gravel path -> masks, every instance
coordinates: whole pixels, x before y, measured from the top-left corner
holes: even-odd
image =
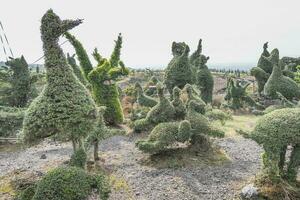
[[[134,139],[118,136],[105,141],[101,144],[101,149],[107,156],[105,162],[106,166],[113,169],[115,174],[123,180],[126,180],[129,188],[127,191],[119,192],[114,191],[110,199],[126,200],[124,199],[153,200],[191,200],[195,199],[200,200],[215,200],[232,199],[239,188],[240,184],[252,177],[259,171],[261,165],[260,156],[262,149],[253,141],[242,138],[225,138],[215,142],[224,149],[231,159],[231,162],[220,166],[200,166],[196,168],[188,169],[184,168],[176,169],[158,169],[144,165],[140,165],[138,161],[145,156],[134,147]]]
[[[240,185],[257,173],[260,167],[260,155],[262,151],[260,147],[253,141],[238,137],[220,139],[215,142],[225,151],[232,161],[222,165],[209,166],[205,165],[192,168],[185,168],[173,169],[167,168],[163,169],[159,169],[145,165],[141,165],[139,161],[146,155],[137,150],[134,145],[136,138],[132,138],[121,136],[116,136],[102,142],[100,148],[102,156],[105,160],[104,167],[111,171],[114,182],[114,189],[109,200],[126,200],[130,199],[143,200],[191,200],[195,199],[200,200],[211,200],[232,199],[238,190]],[[37,146],[15,152],[0,152],[0,176],[10,173],[14,170],[19,169],[44,172],[49,169],[61,164],[67,160],[72,152],[71,144],[62,144],[46,141]],[[42,154],[46,154],[46,159],[41,159]]]

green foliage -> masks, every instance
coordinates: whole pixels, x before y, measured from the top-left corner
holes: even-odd
[[[198,43],[198,45],[196,51],[192,53],[190,57],[189,58],[189,62],[192,72],[192,83],[196,83],[197,81],[197,75],[198,67],[196,63],[200,56],[201,56],[202,50],[202,39],[200,39]]]
[[[15,136],[17,131],[21,129],[24,116],[24,111],[23,109],[10,107],[0,106],[0,137],[2,137]]]
[[[156,95],[156,86],[159,81],[155,76],[152,76],[147,84],[145,88],[145,94],[149,96],[153,96]]]
[[[201,114],[205,114],[205,107],[206,105],[204,101],[200,98],[198,94],[195,90],[192,85],[188,84],[186,84],[183,90],[185,90],[187,94],[187,97],[186,106],[188,106],[189,102],[192,101],[192,100],[197,102],[201,108],[199,111]]]
[[[191,126],[189,122],[185,120],[181,122],[171,122],[161,123],[156,126],[155,127],[151,132],[147,139],[145,140],[141,140],[136,143],[136,146],[141,150],[148,153],[155,154],[167,149],[168,147],[176,142],[184,142],[189,140],[191,132]]]
[[[255,77],[256,80],[258,85],[258,93],[261,94],[263,92],[265,83],[266,83],[270,75],[270,74],[267,73],[262,69],[258,67],[255,67],[250,70],[250,74]]]
[[[110,60],[109,60],[112,66],[118,66],[119,64],[121,54],[122,42],[122,36],[120,32],[117,39],[115,42],[115,46],[110,58]]]
[[[263,156],[264,171],[272,180],[276,180],[280,177],[286,178],[291,181],[295,181],[297,177],[297,173],[300,165],[299,151],[300,151],[300,108],[286,108],[284,109],[276,110],[261,117],[257,123],[253,132],[248,136],[263,146],[265,152]],[[286,161],[285,156],[286,150],[289,145],[294,146],[291,154],[289,163],[286,165],[288,166],[286,170],[283,167]]]
[[[20,192],[20,194],[19,194],[17,199],[20,200],[32,200],[33,197],[35,193],[36,187],[35,183],[34,185],[31,185],[27,187],[27,188]]]
[[[262,109],[263,108],[262,105],[261,105],[257,103],[248,95],[247,94],[246,90],[249,85],[249,83],[242,85],[241,84],[239,80],[234,81],[233,78],[229,78],[227,82],[227,85],[225,99],[227,101],[227,105],[226,106],[234,110],[236,110],[244,107],[245,104],[250,105],[248,106],[254,107],[258,109]]]
[[[75,55],[74,53],[71,57],[68,53],[67,55],[67,59],[68,63],[72,68],[74,73],[81,83],[85,85],[86,87],[88,83],[87,82],[87,81],[83,75],[83,73],[82,73],[80,68],[77,64],[75,59]]]
[[[68,30],[80,24],[82,20],[61,20],[52,10],[48,10],[42,19],[41,31],[45,60],[46,76],[47,82],[42,92],[30,105],[25,114],[23,125],[23,138],[25,142],[30,143],[35,141],[55,134],[61,137],[65,137],[73,140],[73,142],[79,142],[82,138],[86,137],[89,132],[93,130],[97,114],[95,104],[89,92],[79,81],[74,74],[72,69],[67,63],[62,50],[58,44],[58,38]]]
[[[70,166],[72,166],[82,168],[84,169],[86,164],[87,159],[87,155],[85,151],[81,146],[80,148],[76,149],[71,157],[70,162]]]
[[[2,100],[1,105],[6,105],[16,107],[25,107],[32,98],[36,97],[34,84],[35,80],[30,74],[30,71],[27,63],[24,57],[22,55],[21,58],[17,58],[13,59],[13,58],[5,63],[9,67],[6,67],[0,70],[0,82],[6,83],[6,86],[9,86],[1,89],[0,94]]]
[[[264,87],[264,93],[272,98],[276,98],[277,97],[277,93],[275,92],[280,92],[283,96],[290,100],[294,97],[300,97],[300,89],[296,82],[290,78],[283,75],[282,72],[281,68],[279,64],[279,53],[278,49],[274,49],[271,53],[271,56],[267,59],[272,63],[273,67],[273,70],[271,75]]]
[[[147,107],[152,107],[156,105],[157,103],[157,101],[153,98],[147,95],[145,95],[142,87],[140,84],[141,83],[136,82],[135,85],[135,89],[137,98],[136,98],[139,105]]]
[[[32,200],[77,200],[85,200],[92,191],[93,188],[97,189],[100,194],[101,198],[105,200],[107,199],[110,192],[110,190],[105,180],[105,176],[95,176],[87,174],[84,170],[74,167],[70,167],[66,168],[57,168],[53,170],[46,174],[38,184],[34,195]]]
[[[218,109],[210,109],[212,110],[206,111],[205,115],[208,119],[213,120],[219,120],[223,126],[224,125],[227,120],[231,120],[232,119],[232,115],[228,113]]]
[[[295,74],[295,80],[299,85],[300,81],[300,66],[299,64],[296,68],[297,70]]]
[[[175,118],[176,120],[183,119],[185,118],[186,112],[186,108],[183,102],[180,97],[181,90],[177,87],[174,87],[173,90],[173,98],[172,102],[171,102],[175,110]]]
[[[74,36],[67,32],[65,32],[64,35],[67,38],[74,48],[80,64],[80,66],[82,70],[84,76],[87,80],[89,72],[91,72],[93,69],[92,63],[91,63],[87,53],[86,51],[79,40],[77,40]]]
[[[157,87],[157,91],[159,99],[158,103],[153,107],[151,109],[147,114],[146,118],[134,121],[134,130],[137,132],[145,130],[147,130],[152,127],[153,127],[158,124],[163,122],[167,122],[174,118],[175,113],[175,109],[174,108],[170,102],[164,95],[164,89],[162,85],[158,83]]]
[[[195,61],[195,65],[197,68],[196,83],[198,87],[201,92],[201,99],[206,103],[210,103],[212,102],[213,90],[214,84],[214,80],[212,75],[206,64],[209,57],[207,57],[203,55],[202,55],[196,60]]]
[[[260,68],[266,72],[266,73],[271,74],[272,72],[272,67],[273,69],[272,63],[269,62],[266,58],[270,56],[270,54],[267,49],[268,47],[268,42],[266,42],[265,44],[264,42],[263,49],[263,53],[261,55],[257,64],[257,67]]]
[[[172,52],[174,57],[172,59],[168,65],[165,71],[164,80],[167,88],[170,94],[172,94],[172,91],[175,86],[179,87],[181,89],[188,83],[192,83],[192,73],[189,62],[188,58],[188,54],[190,50],[188,46],[184,43],[179,43],[173,42],[172,45]]]

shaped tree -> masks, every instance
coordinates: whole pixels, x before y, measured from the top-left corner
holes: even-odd
[[[95,104],[89,92],[79,81],[71,68],[67,63],[66,58],[62,50],[58,44],[59,37],[67,31],[80,24],[82,20],[61,20],[51,9],[46,12],[41,21],[41,36],[43,43],[43,47],[45,58],[46,78],[47,82],[44,89],[41,93],[30,105],[25,114],[23,125],[23,134],[25,142],[31,142],[56,134],[62,137],[70,138],[73,142],[75,151],[77,145],[81,146],[82,139],[87,136],[88,133],[94,129],[97,113]]]

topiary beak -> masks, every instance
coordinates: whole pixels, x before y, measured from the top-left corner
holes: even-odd
[[[63,20],[61,25],[62,31],[62,33],[68,32],[67,31],[72,29],[73,28],[77,26],[83,22],[83,19],[78,19],[76,20]]]

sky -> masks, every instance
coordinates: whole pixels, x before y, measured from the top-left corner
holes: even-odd
[[[203,54],[210,56],[209,65],[239,63],[248,63],[254,66],[262,51],[263,42],[269,41],[269,49],[278,48],[281,56],[300,56],[300,17],[299,10],[300,0],[183,0],[74,0],[28,0],[24,1],[16,0],[1,0],[0,20],[3,25],[11,47],[16,57],[24,55],[28,63],[32,63],[43,55],[42,44],[40,37],[40,20],[44,13],[50,8],[63,19],[72,19],[81,18],[85,22],[71,31],[82,43],[90,54],[96,46],[104,57],[110,56],[118,33],[122,33],[123,39],[122,59],[128,67],[136,68],[151,67],[165,67],[172,57],[171,50],[172,41],[180,42],[185,41],[193,52],[197,46],[200,37],[203,41]],[[74,49],[67,42],[63,47],[65,52],[73,53]],[[0,60],[6,59],[0,46]],[[64,42],[66,38],[61,38],[59,42]],[[39,63],[43,63],[42,59]]]

